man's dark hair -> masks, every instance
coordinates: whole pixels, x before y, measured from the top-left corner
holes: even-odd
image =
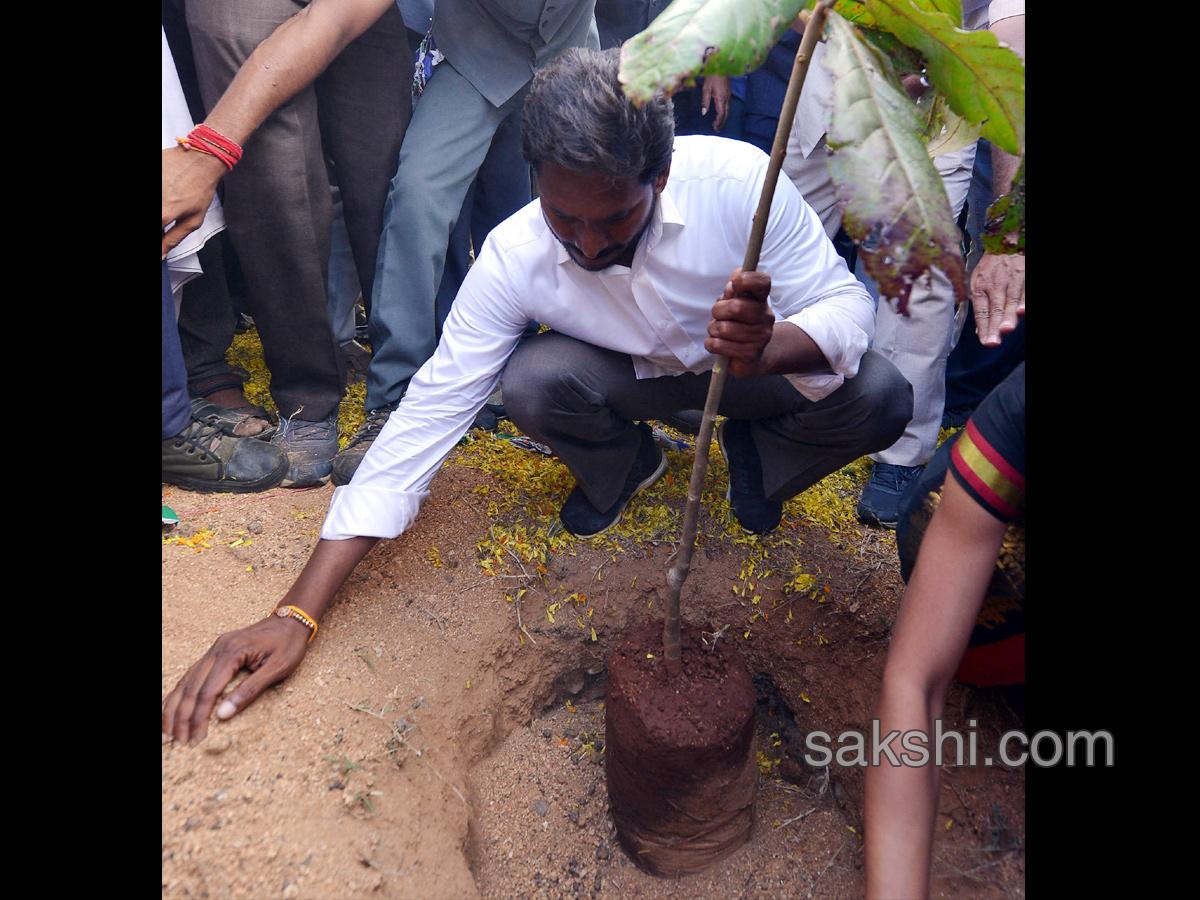
[[[551,163],[573,171],[593,172],[618,177],[635,177],[643,184],[650,183],[669,166],[674,140],[674,119],[671,99],[661,95],[637,108],[624,93],[618,80],[619,49],[601,52],[573,47],[563,52],[535,77],[524,105],[522,124],[522,155],[537,170],[542,163]]]

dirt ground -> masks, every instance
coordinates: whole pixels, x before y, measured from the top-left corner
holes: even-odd
[[[437,477],[416,526],[399,539],[380,543],[343,587],[299,670],[235,719],[214,725],[200,746],[162,748],[162,894],[171,898],[713,898],[846,897],[863,894],[863,771],[856,767],[812,768],[802,761],[804,733],[867,731],[902,585],[891,534],[850,523],[845,512],[867,469],[858,463],[789,504],[783,526],[767,540],[751,539],[728,527],[723,500],[725,470],[716,449],[699,544],[683,594],[684,616],[719,632],[747,656],[759,687],[759,789],[754,830],[747,846],[705,874],[679,880],[658,880],[636,869],[615,841],[604,782],[604,670],[607,653],[624,629],[661,610],[692,454],[672,451],[669,477],[631,505],[623,535],[580,542],[547,530],[571,480],[555,461],[489,436],[458,449]],[[242,496],[193,494],[163,485],[163,498],[182,518],[162,546],[162,697],[221,632],[245,626],[269,612],[301,568],[317,538],[333,487]],[[933,897],[1019,897],[1025,894],[1025,772],[999,767],[943,768],[932,882]],[[954,687],[945,726],[963,730],[976,718],[979,748],[994,756],[999,735],[1023,722],[997,695]]]

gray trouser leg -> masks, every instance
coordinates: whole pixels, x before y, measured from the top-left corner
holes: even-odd
[[[523,432],[553,448],[574,475],[588,500],[598,509],[607,509],[615,503],[636,455],[639,440],[634,421],[660,418],[677,411],[703,407],[710,379],[709,373],[637,379],[629,356],[582,342],[558,333],[549,332],[523,340],[511,358],[503,376],[504,401],[510,418]],[[773,500],[786,500],[847,463],[892,444],[903,431],[912,414],[912,389],[894,366],[870,350],[861,361],[859,374],[825,399],[810,402],[781,376],[727,380],[719,411],[721,415],[748,420],[763,463],[765,493]]]
[[[915,406],[913,418],[896,444],[872,457],[879,463],[907,466],[923,465],[936,450],[945,401],[945,370],[954,328],[955,303],[951,281],[940,270],[934,269],[918,280],[911,291],[907,316],[901,316],[889,301],[881,301],[878,309],[876,330],[872,346],[894,364],[914,386]],[[934,163],[942,177],[953,215],[957,217],[962,210],[969,187],[975,148],[971,146],[938,157]]]
[[[887,300],[880,303],[872,348],[891,361],[914,387],[915,406],[913,418],[895,444],[874,456],[877,462],[907,466],[924,464],[936,449],[945,399],[945,370],[954,328],[954,301],[951,281],[939,270],[933,270],[914,285],[910,297],[907,316],[901,316]],[[799,133],[793,130],[783,168],[804,197],[821,218],[828,235],[833,238],[841,222],[841,210],[836,201],[832,178],[827,164],[828,152],[824,137],[806,159],[800,154]],[[975,149],[974,145],[937,157],[935,165],[942,177],[954,217],[962,211],[970,181]]]
[[[438,340],[436,300],[450,237],[469,187],[484,160],[496,130],[508,115],[522,106],[524,89],[499,108],[493,106],[447,61],[438,65],[417,105],[399,156],[399,165],[388,194],[375,271],[374,293],[369,325],[374,355],[367,374],[367,409],[377,408],[400,401],[413,375],[433,353]]]

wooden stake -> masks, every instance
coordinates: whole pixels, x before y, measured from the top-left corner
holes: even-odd
[[[713,368],[688,489],[681,544],[676,563],[668,573],[668,595],[664,629],[664,654],[667,671],[672,677],[682,670],[680,637],[680,593],[688,574],[695,543],[703,482],[706,475],[714,424],[727,375],[729,360],[723,356],[717,358]],[[762,190],[742,268],[747,272],[756,270],[773,197],[784,158],[799,98],[814,48],[822,33],[828,12],[835,0],[820,0],[806,24],[805,31],[791,74],[773,145],[766,177]]]

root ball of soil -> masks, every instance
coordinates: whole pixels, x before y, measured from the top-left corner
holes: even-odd
[[[608,665],[605,718],[607,784],[619,840],[631,859],[642,869],[665,878],[701,872],[734,852],[748,839],[753,821],[757,768],[754,740],[756,703],[751,673],[742,655],[725,641],[714,641],[711,634],[685,622],[682,629],[682,673],[672,679],[662,662],[662,622],[648,621],[627,633],[614,649]]]

